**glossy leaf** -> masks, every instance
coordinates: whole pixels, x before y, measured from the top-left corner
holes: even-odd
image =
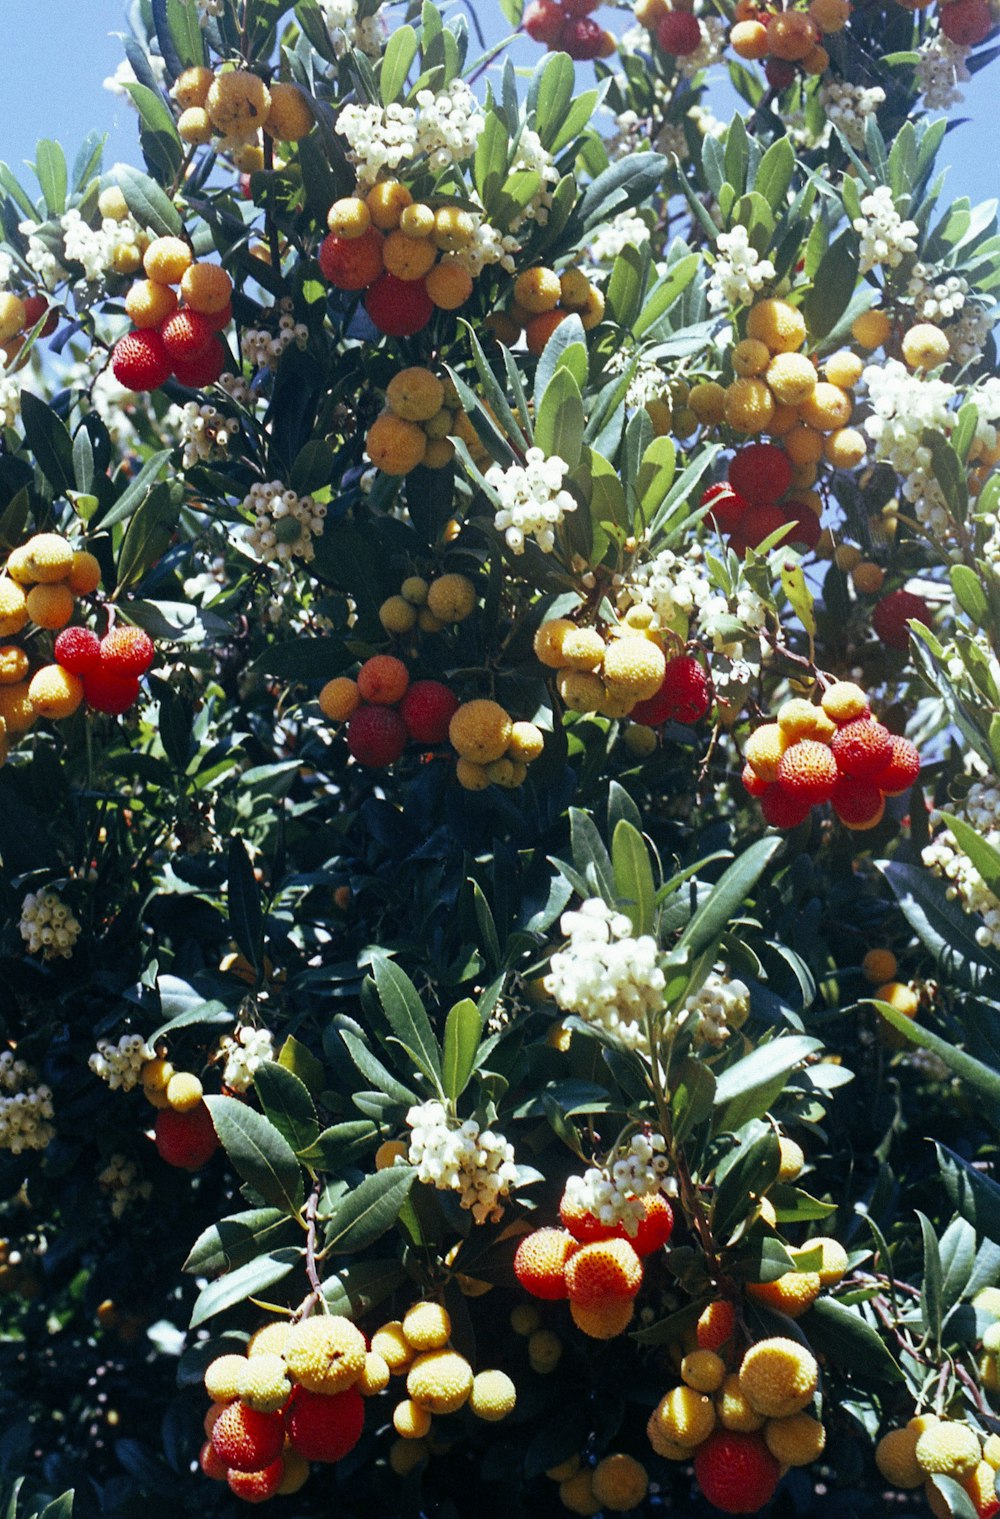
[[[238,1174],[267,1202],[290,1213],[297,1213],[303,1204],[304,1192],[301,1168],[290,1145],[278,1129],[261,1114],[244,1103],[227,1096],[209,1096],[204,1099],[210,1111],[219,1139]]]
[[[371,1174],[343,1199],[325,1225],[325,1250],[330,1253],[347,1253],[365,1249],[389,1230],[394,1224],[416,1178],[416,1172],[410,1166],[395,1166]]]

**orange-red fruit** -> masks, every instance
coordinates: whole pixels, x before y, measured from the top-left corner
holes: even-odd
[[[572,1256],[566,1268],[566,1287],[570,1299],[584,1306],[592,1306],[605,1297],[635,1297],[641,1285],[643,1273],[641,1261],[632,1244],[627,1239],[610,1239],[583,1246]]]
[[[884,597],[877,603],[872,616],[872,629],[887,647],[902,650],[908,648],[909,638],[908,620],[914,619],[928,625],[931,620],[930,608],[923,598],[904,590],[896,590]],[[953,0],[953,4],[961,4],[963,0]]]
[[[383,272],[383,237],[376,228],[371,227],[359,238],[347,239],[331,234],[324,239],[319,251],[319,264],[324,277],[337,288],[349,291],[359,291],[373,284]]]
[[[83,675],[85,700],[92,709],[108,715],[120,715],[131,708],[139,697],[139,679],[133,676],[123,677],[107,671],[99,665]]]
[[[754,1514],[770,1500],[780,1480],[780,1466],[760,1435],[717,1430],[699,1448],[694,1459],[695,1477],[706,1499],[724,1512],[734,1514]]]
[[[229,1468],[217,1453],[212,1445],[210,1440],[206,1440],[201,1447],[199,1454],[199,1465],[202,1472],[209,1480],[226,1481]]]
[[[735,1311],[731,1302],[725,1299],[720,1299],[707,1305],[697,1321],[696,1330],[698,1348],[717,1351],[732,1337],[736,1322]]]
[[[760,800],[761,810],[765,819],[771,826],[786,830],[799,826],[808,815],[812,804],[808,800],[793,795],[778,783],[768,784]]]
[[[173,375],[179,384],[190,389],[204,388],[214,383],[224,371],[229,352],[219,337],[213,337],[202,353],[189,360],[175,360],[173,364]]]
[[[348,748],[353,757],[366,768],[381,769],[391,765],[404,753],[409,737],[406,726],[398,711],[394,707],[364,704],[357,709],[350,719],[347,730]]]
[[[334,1395],[317,1394],[296,1386],[286,1407],[285,1420],[289,1441],[293,1449],[306,1459],[323,1462],[337,1462],[352,1450],[360,1438],[364,1423],[364,1399],[354,1386]]]
[[[162,1159],[172,1166],[193,1171],[199,1169],[211,1158],[218,1146],[218,1139],[207,1105],[202,1104],[186,1112],[178,1112],[166,1107],[158,1112],[155,1124],[155,1145]],[[269,1464],[272,1456],[257,1463],[258,1467]]]
[[[385,335],[396,337],[410,336],[422,330],[429,322],[435,309],[422,280],[405,281],[385,272],[368,290],[365,300],[365,308],[375,327]]]
[[[247,1472],[230,1469],[226,1479],[231,1490],[241,1500],[252,1504],[261,1503],[271,1498],[277,1493],[284,1476],[284,1464],[279,1458],[262,1470]]]
[[[913,743],[898,735],[892,735],[890,740],[892,753],[888,765],[877,775],[877,785],[886,796],[898,796],[909,790],[919,776],[921,765],[919,753]]]
[[[560,1218],[563,1225],[578,1243],[585,1244],[612,1238],[621,1233],[619,1225],[602,1223],[594,1214],[577,1203],[564,1192],[560,1205]]]
[[[728,471],[729,484],[735,492],[751,505],[774,504],[791,485],[793,472],[791,460],[785,451],[776,445],[767,443],[753,443],[739,450],[730,463]]]
[[[391,655],[374,655],[362,665],[357,678],[358,691],[363,701],[379,705],[393,705],[403,697],[409,683],[409,674],[406,666],[402,661]]]
[[[80,626],[71,626],[59,633],[54,642],[54,655],[57,662],[72,674],[82,676],[97,668],[101,660],[101,644],[96,633]]]
[[[284,1445],[284,1423],[280,1413],[259,1413],[236,1400],[226,1407],[215,1422],[211,1437],[212,1448],[230,1470],[241,1472],[259,1472],[278,1460]]]
[[[888,764],[892,756],[891,734],[884,726],[873,719],[860,718],[845,724],[838,729],[831,739],[831,751],[841,774],[859,780],[875,780]]]
[[[171,314],[161,325],[159,331],[166,352],[172,363],[179,361],[183,363],[191,361],[204,353],[216,331],[212,320],[188,308],[183,308]]]
[[[411,738],[417,742],[429,744],[443,743],[447,738],[450,721],[459,705],[458,697],[443,683],[432,680],[418,680],[411,684],[400,702],[399,711]]]
[[[514,1259],[514,1273],[522,1287],[536,1297],[550,1301],[566,1298],[568,1294],[566,1275],[567,1264],[579,1247],[572,1235],[565,1230],[546,1227],[534,1231],[523,1238],[518,1246]]]
[[[872,781],[843,776],[838,782],[831,799],[832,806],[840,820],[848,827],[862,829],[875,826],[884,812],[884,798],[878,785]]]
[[[645,1212],[631,1243],[638,1256],[645,1257],[664,1247],[670,1239],[674,1224],[673,1212],[669,1202],[660,1193],[646,1196],[643,1200]]]
[[[136,392],[155,390],[164,384],[171,374],[172,365],[159,333],[150,328],[128,333],[118,340],[112,351],[112,369],[116,379],[126,388]]]
[[[718,482],[707,489],[702,495],[700,505],[709,507],[709,513],[715,520],[721,533],[729,533],[735,530],[741,518],[748,508],[749,502],[737,493],[729,482]]]
[[[986,0],[953,0],[953,3],[941,5],[939,13],[941,31],[952,43],[965,47],[975,47],[986,38],[993,26],[992,16]]]
[[[695,16],[688,11],[670,11],[657,25],[657,39],[664,52],[672,56],[687,56],[696,51],[701,43],[701,28]]]
[[[759,777],[750,764],[746,763],[743,768],[741,780],[745,790],[752,796],[758,798],[762,797],[768,789],[768,782]]]
[[[141,676],[149,669],[155,655],[155,647],[152,639],[144,630],[133,626],[119,626],[109,631],[100,643],[100,662],[103,670],[116,677]]]
[[[653,697],[636,704],[629,713],[631,721],[647,726],[658,726],[665,721],[674,721],[686,725],[694,725],[705,715],[711,703],[710,684],[708,676],[699,662],[690,656],[680,655],[667,662],[661,687]]]
[[[826,802],[832,794],[838,778],[838,766],[830,747],[816,740],[804,739],[790,746],[781,756],[778,767],[778,783],[789,796],[812,805]]]
[[[776,504],[765,503],[749,507],[730,537],[730,546],[742,559],[748,547],[756,548],[768,537],[784,525],[787,519],[784,510]]]

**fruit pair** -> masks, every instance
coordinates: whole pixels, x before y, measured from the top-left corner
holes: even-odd
[[[143,262],[147,278],[134,284],[126,297],[126,309],[134,328],[117,341],[112,351],[112,369],[118,382],[132,391],[153,391],[172,377],[189,388],[201,388],[215,382],[224,370],[229,351],[219,335],[231,320],[232,280],[221,266],[194,260],[190,247],[180,237],[156,238],[146,250]],[[174,287],[180,286],[181,305]]]
[[[598,325],[604,316],[605,302],[602,292],[578,269],[570,268],[561,274],[545,266],[535,266],[522,272],[515,282],[512,302],[504,311],[493,313],[488,322],[498,340],[511,346],[523,330],[529,354],[540,355],[555,329],[571,314],[579,316],[584,329],[589,331]]]
[[[419,575],[409,576],[402,582],[399,593],[386,599],[379,608],[379,617],[386,632],[401,636],[415,628],[427,633],[439,632],[449,624],[457,624],[466,620],[477,607],[476,586],[464,575],[448,572],[429,582]]]
[[[87,628],[75,626],[64,629],[55,640],[54,653],[58,667],[80,683],[82,697],[93,710],[112,715],[119,715],[132,707],[138,698],[140,677],[148,671],[155,655],[155,647],[151,638],[141,629],[129,626],[118,626],[109,630],[103,639]]]
[[[454,456],[454,447],[449,438],[454,426],[455,410],[446,406],[446,387],[432,371],[418,365],[397,372],[386,388],[386,407],[368,430],[366,444],[369,458],[385,475],[404,476],[419,466],[436,469],[445,467]]]

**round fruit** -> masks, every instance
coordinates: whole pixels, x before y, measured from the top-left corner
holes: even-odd
[[[576,1240],[566,1230],[551,1228],[540,1228],[525,1236],[518,1245],[513,1264],[514,1273],[522,1287],[536,1297],[548,1300],[567,1298],[566,1265],[579,1247]]]
[[[294,1388],[283,1418],[291,1449],[307,1460],[331,1463],[339,1461],[351,1451],[358,1442],[364,1427],[365,1405],[360,1393],[353,1386],[333,1395],[318,1394],[301,1387]]]
[[[656,31],[657,41],[664,52],[672,56],[685,57],[695,52],[702,43],[701,25],[691,12],[683,10],[669,11],[658,24]]]
[[[201,1168],[218,1148],[218,1140],[208,1107],[203,1103],[187,1112],[176,1112],[168,1107],[159,1111],[155,1125],[155,1143],[161,1158],[172,1166],[193,1171]],[[257,1464],[267,1464],[272,1456]],[[256,1469],[251,1466],[243,1469]]]
[[[144,675],[149,668],[155,655],[155,644],[146,632],[134,626],[118,626],[107,633],[100,645],[101,668],[107,673],[119,678]]]
[[[324,277],[337,288],[348,291],[359,291],[372,285],[384,271],[383,238],[377,229],[370,227],[357,237],[342,237],[332,233],[326,237],[320,247],[318,261]]]
[[[389,273],[383,273],[368,289],[365,299],[365,307],[372,322],[379,331],[388,336],[401,337],[411,336],[422,330],[429,322],[434,310],[434,305],[425,287],[425,282],[420,280],[401,280]]]
[[[931,620],[931,612],[927,603],[920,597],[905,590],[896,590],[881,599],[875,607],[872,617],[872,628],[876,635],[890,648],[901,650],[906,649],[909,643],[909,620],[915,620],[927,625]]]
[[[400,758],[406,747],[409,736],[403,719],[394,708],[380,705],[361,705],[350,719],[347,732],[349,752],[363,767],[374,769],[384,769]]]
[[[698,1450],[694,1459],[695,1474],[698,1484],[707,1500],[725,1513],[754,1514],[767,1503],[776,1489],[781,1473],[780,1465],[759,1435],[722,1430],[714,1433]]]
[[[411,739],[423,744],[439,744],[447,741],[450,722],[459,705],[458,699],[450,689],[440,682],[428,679],[414,682],[410,685],[400,703],[399,712]]]
[[[152,391],[162,386],[171,375],[172,365],[158,332],[149,328],[128,333],[117,341],[112,351],[111,362],[115,378],[126,388],[135,392]]]
[[[758,505],[774,503],[788,490],[792,481],[792,464],[786,452],[774,444],[758,443],[749,445],[739,450],[730,462],[728,476],[730,486],[747,504]]]

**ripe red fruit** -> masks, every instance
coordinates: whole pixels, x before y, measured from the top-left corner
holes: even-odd
[[[657,27],[657,39],[662,50],[669,55],[681,57],[690,55],[701,45],[702,37],[700,24],[694,15],[685,11],[672,11],[662,18]]]
[[[111,359],[113,373],[120,384],[133,391],[152,391],[163,385],[170,376],[172,366],[159,333],[153,329],[142,329],[125,334],[113,347]]]
[[[223,342],[215,335],[201,354],[190,360],[175,360],[173,364],[173,374],[179,384],[191,389],[203,388],[214,383],[224,371],[228,355],[228,350]]]
[[[107,673],[119,678],[144,675],[149,668],[155,655],[155,645],[149,635],[142,629],[132,626],[118,626],[108,632],[100,644],[101,668]]]
[[[730,463],[728,473],[729,483],[736,492],[752,505],[770,504],[778,500],[790,486],[793,472],[791,461],[783,449],[774,444],[754,443],[739,450]]]
[[[604,47],[604,32],[601,26],[587,16],[567,18],[560,32],[558,41],[561,48],[572,58],[579,61],[590,61],[600,56]]]
[[[876,780],[892,758],[891,734],[883,725],[870,718],[859,718],[840,726],[831,739],[831,751],[841,774],[860,780]]]
[[[178,362],[187,363],[203,354],[216,331],[208,318],[188,308],[182,308],[175,311],[163,321],[159,329],[164,347],[172,363]]]
[[[233,310],[231,300],[225,306],[218,311],[211,313],[203,313],[204,319],[211,324],[213,332],[218,333],[224,330],[232,320]]]
[[[875,778],[876,783],[885,796],[898,796],[909,790],[919,776],[921,765],[920,756],[915,746],[905,738],[898,735],[892,735],[891,740],[892,755],[887,765]]]
[[[566,19],[566,11],[554,0],[532,0],[523,13],[522,24],[525,31],[533,41],[552,47],[557,43],[562,28]]]
[[[637,1254],[641,1257],[645,1257],[664,1247],[670,1239],[674,1224],[674,1216],[669,1201],[659,1193],[654,1193],[643,1198],[645,1213],[631,1242]]]
[[[599,7],[601,0],[562,0],[563,8],[568,15],[579,17],[589,15]]]
[[[730,539],[730,546],[742,557],[745,553],[747,547],[757,548],[765,539],[785,524],[787,519],[783,509],[772,503],[750,505]]]
[[[901,650],[908,648],[909,638],[908,621],[913,618],[927,625],[931,620],[931,610],[923,598],[904,590],[895,590],[884,597],[877,603],[872,616],[872,629],[887,647]],[[963,0],[954,0],[960,4]]]
[[[709,677],[695,658],[683,655],[668,661],[660,688],[654,697],[636,704],[630,714],[631,721],[648,726],[657,726],[666,721],[675,721],[689,726],[699,721],[709,709],[711,702]]]
[[[780,1466],[760,1435],[718,1429],[697,1450],[694,1460],[695,1477],[706,1499],[724,1512],[736,1514],[754,1514],[772,1497],[780,1478]]]
[[[770,87],[775,90],[782,91],[790,87],[794,82],[797,76],[795,64],[786,60],[775,58],[769,58],[765,65],[765,76]]]
[[[364,1423],[364,1399],[354,1386],[334,1395],[316,1394],[296,1385],[285,1409],[285,1424],[290,1444],[295,1451],[306,1459],[323,1462],[338,1462],[352,1450],[360,1438]]]
[[[847,827],[861,829],[875,826],[881,819],[884,809],[884,799],[880,788],[874,781],[842,776],[835,788],[830,801],[838,817]]]
[[[992,17],[986,0],[952,0],[952,3],[942,4],[939,10],[940,29],[952,43],[966,47],[975,47],[984,40],[992,28]]]
[[[251,1472],[229,1471],[226,1478],[231,1491],[244,1502],[254,1504],[266,1501],[276,1494],[284,1477],[284,1462],[278,1459],[262,1470]]]
[[[369,289],[365,298],[365,306],[370,319],[379,331],[388,336],[401,337],[414,335],[428,324],[435,309],[422,280],[403,281],[385,272]]]
[[[107,672],[99,666],[83,676],[85,700],[92,709],[110,715],[121,715],[133,706],[139,695],[139,679],[133,676],[121,677]]]
[[[799,826],[809,814],[811,803],[806,799],[794,796],[777,783],[768,784],[760,799],[761,810],[765,819],[771,826],[785,830]]]
[[[778,766],[778,783],[789,796],[813,805],[827,801],[832,794],[839,776],[837,763],[829,746],[815,740],[804,739],[790,746],[781,756]]]
[[[566,1264],[578,1248],[578,1243],[567,1230],[543,1227],[523,1237],[518,1245],[513,1262],[514,1273],[521,1286],[532,1295],[545,1300],[553,1301],[566,1298],[568,1294],[565,1277]]]
[[[203,1103],[186,1112],[178,1112],[166,1107],[158,1112],[155,1124],[155,1144],[162,1159],[172,1166],[193,1171],[199,1169],[211,1158],[218,1146],[218,1140],[208,1107]],[[273,1455],[266,1455],[240,1470],[254,1470],[268,1464],[281,1449],[281,1444]],[[213,1430],[213,1442],[229,1466],[236,1465],[217,1444]]]
[[[24,330],[30,331],[50,309],[48,302],[40,295],[35,295],[24,298],[24,303],[26,318]],[[58,325],[58,314],[52,310],[49,316],[40,330],[39,337],[47,337],[55,331]]]
[[[790,544],[800,545],[809,550],[815,549],[821,534],[820,520],[807,504],[792,500],[782,504],[786,519],[795,525],[785,541]]]
[[[83,627],[74,626],[63,629],[58,635],[54,644],[55,661],[72,674],[82,676],[97,668],[101,659],[101,645],[96,633]]]
[[[199,1465],[203,1474],[211,1480],[220,1481],[226,1481],[228,1473],[228,1467],[214,1449],[210,1440],[206,1440],[201,1447],[199,1454]]]
[[[405,750],[409,737],[405,723],[397,710],[387,706],[362,705],[355,712],[348,723],[347,738],[349,751],[358,762],[367,768],[378,769],[386,768],[399,758]]]
[[[261,1413],[235,1400],[225,1408],[213,1426],[211,1442],[216,1454],[225,1462],[228,1469],[240,1472],[260,1472],[278,1459],[284,1446],[284,1424],[280,1413]],[[172,1110],[164,1109],[158,1114],[161,1118]]]
[[[411,684],[399,705],[398,709],[411,739],[420,743],[433,744],[443,743],[447,738],[450,721],[459,704],[457,696],[443,683],[432,680],[420,680]]]
[[[702,495],[700,505],[709,507],[709,515],[714,518],[721,532],[728,533],[734,532],[750,504],[736,492],[728,482],[718,482],[707,489]]]
[[[319,250],[318,261],[324,277],[337,288],[349,291],[361,291],[378,279],[384,267],[383,256],[383,238],[377,228],[370,226],[360,238],[348,239],[331,234],[325,238]]]
[[[757,798],[762,797],[767,790],[769,783],[759,777],[752,767],[747,763],[743,768],[741,779],[745,790],[752,796]]]

